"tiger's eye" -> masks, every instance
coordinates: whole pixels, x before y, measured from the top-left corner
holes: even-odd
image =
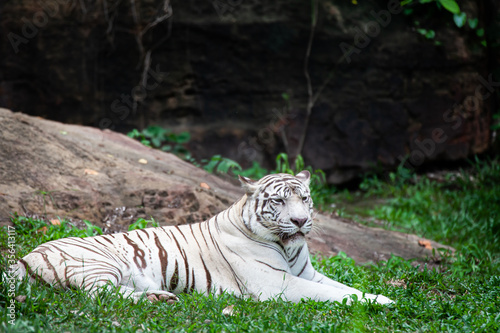
[[[273,202],[276,204],[283,205],[285,203],[283,199],[279,199],[279,198],[277,199],[273,199]]]

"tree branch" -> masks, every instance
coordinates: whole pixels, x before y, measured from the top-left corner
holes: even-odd
[[[145,88],[147,84],[148,73],[151,65],[151,54],[154,48],[160,44],[158,43],[146,51],[143,42],[143,37],[150,29],[171,17],[173,13],[172,8],[170,4],[170,0],[164,0],[161,11],[161,15],[157,17],[151,22],[146,25],[143,29],[140,29],[139,18],[136,8],[135,0],[130,0],[132,16],[135,24],[136,30],[135,37],[140,53],[140,59],[139,64],[142,64],[143,70],[140,79],[139,86]],[[144,97],[141,95],[133,95],[133,101],[132,114],[136,115],[138,104]],[[170,26],[168,36],[170,36]],[[143,123],[143,119],[141,118],[141,123]]]

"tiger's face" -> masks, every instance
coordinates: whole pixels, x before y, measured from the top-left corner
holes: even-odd
[[[253,181],[245,177],[240,177],[240,180],[247,193],[247,201],[244,208],[243,217],[246,224],[252,232],[261,238],[271,241],[279,242],[286,246],[301,246],[305,241],[305,235],[311,231],[313,206],[309,188],[310,174],[308,171],[303,171],[295,176],[287,174],[275,174],[266,176],[258,181]]]

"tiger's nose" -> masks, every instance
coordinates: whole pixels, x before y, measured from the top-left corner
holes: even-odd
[[[306,223],[308,219],[306,218],[292,218],[290,219],[293,224],[300,228],[301,227]]]

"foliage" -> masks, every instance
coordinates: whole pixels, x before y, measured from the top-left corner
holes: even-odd
[[[191,153],[185,148],[184,144],[188,143],[190,139],[190,134],[187,132],[183,132],[179,134],[176,134],[167,129],[157,126],[149,126],[149,127],[141,131],[134,129],[126,135],[139,141],[143,144],[149,147],[164,150],[162,151],[170,152],[186,160],[192,159]]]
[[[476,36],[481,39],[481,45],[486,46],[486,41],[484,38],[484,28],[478,28],[479,22],[478,18],[470,17],[468,18],[466,13],[461,10],[456,0],[405,0],[400,2],[404,9],[405,7],[404,13],[408,15],[412,14],[415,7],[414,5],[425,5],[431,3],[435,3],[439,9],[443,8],[448,12],[452,14],[452,20],[458,28],[468,27],[475,32]],[[422,35],[428,39],[434,39],[436,35],[434,30],[421,27],[419,21],[416,20],[413,22],[416,27],[415,31]],[[440,45],[440,41],[435,41],[435,45]]]
[[[58,332],[91,331],[108,332],[165,331],[188,332],[198,331],[217,332],[253,332],[284,331],[291,332],[336,331],[356,332],[365,331],[485,331],[493,332],[500,330],[500,287],[499,266],[477,246],[465,249],[454,256],[445,253],[441,267],[432,267],[395,257],[377,264],[361,266],[341,252],[337,256],[329,258],[312,257],[313,265],[322,273],[338,281],[370,293],[384,294],[397,301],[394,305],[386,306],[356,302],[351,306],[336,302],[318,302],[305,300],[297,304],[279,300],[259,302],[226,294],[215,297],[196,293],[180,295],[180,301],[174,304],[154,303],[144,300],[135,303],[115,292],[103,291],[93,300],[81,289],[55,289],[41,283],[28,284],[26,281],[7,284],[6,260],[3,255],[0,261],[0,329],[7,332],[31,332],[35,331]],[[16,216],[11,219],[16,228],[16,241],[19,258],[30,251],[40,242],[31,243],[34,239],[43,237],[38,227],[47,225],[42,221]],[[11,284],[16,296],[23,295],[27,297],[23,302],[15,301],[15,325],[9,324],[7,306],[10,302]],[[50,237],[84,236],[87,231],[66,227],[65,231]],[[0,230],[0,239],[3,252],[8,234],[3,226]],[[228,306],[234,306],[233,315],[223,315],[222,311]],[[142,218],[137,224],[138,229],[146,223]],[[62,229],[63,221],[60,226],[54,226],[55,229]]]
[[[252,161],[252,165],[250,168],[235,172],[237,173],[237,174],[254,179],[259,179],[269,174],[269,170],[266,169],[260,166],[260,164],[256,161]]]
[[[128,231],[147,228],[150,223],[151,225],[151,227],[159,227],[159,225],[152,217],[151,220],[147,220],[143,218],[139,218],[136,222],[133,223],[129,226]]]
[[[401,6],[409,6],[407,5],[418,3],[423,4],[428,3],[435,2],[438,7],[442,7],[453,14],[459,14],[460,12],[460,8],[456,1],[454,0],[403,0],[405,1],[401,1]]]
[[[235,173],[242,170],[242,167],[235,161],[228,158],[223,157],[219,155],[215,155],[209,160],[203,160],[201,164],[204,164],[203,169],[208,172],[213,173],[214,171],[218,173],[222,173],[226,174],[231,172]]]

